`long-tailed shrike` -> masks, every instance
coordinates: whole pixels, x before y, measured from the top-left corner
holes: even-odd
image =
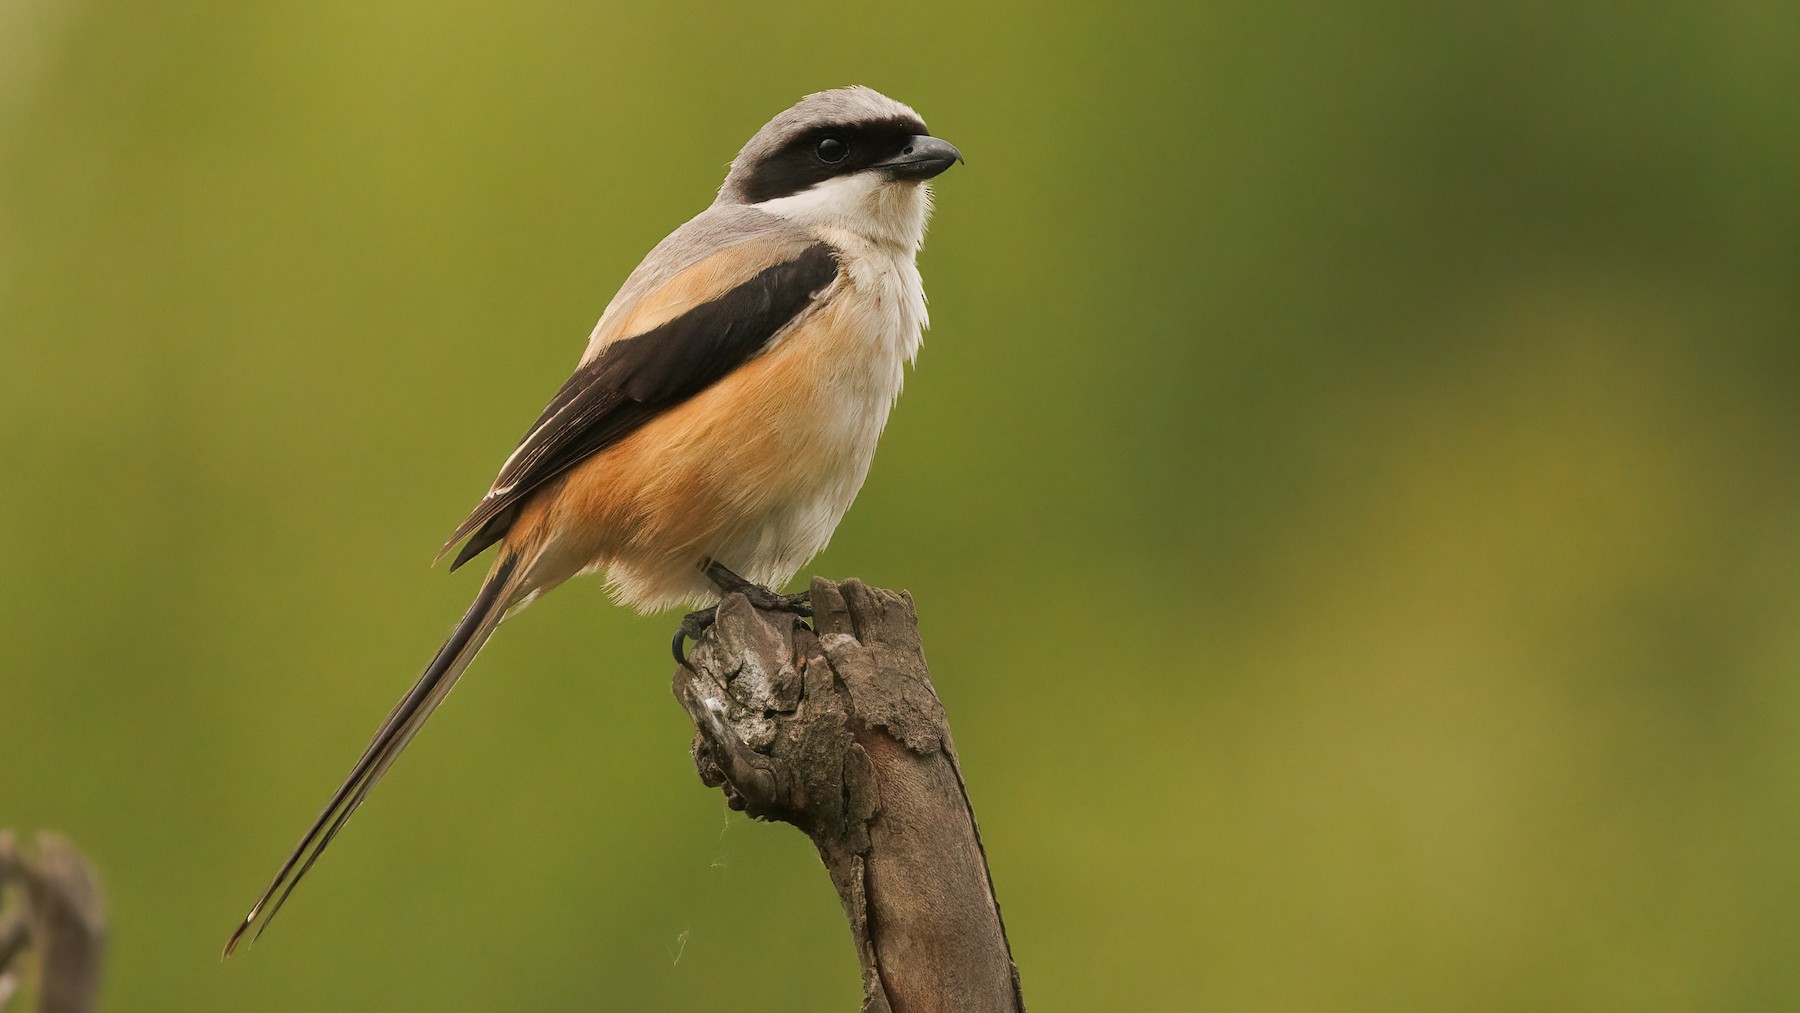
[[[805,606],[773,592],[825,545],[864,481],[880,434],[926,326],[926,303],[915,261],[932,204],[927,182],[961,158],[955,146],[932,136],[915,111],[866,87],[811,94],[758,130],[735,158],[714,203],[659,243],[627,279],[600,318],[578,366],[503,465],[491,488],[443,549],[463,543],[452,568],[495,546],[496,557],[470,608],[414,686],[395,708],[226,946],[228,955],[249,928],[271,917],[451,688],[504,617],[578,573],[602,571],[615,600],[643,611],[708,603],[724,590],[746,590],[765,604]],[[682,623],[687,634],[703,629],[710,615],[700,611]]]

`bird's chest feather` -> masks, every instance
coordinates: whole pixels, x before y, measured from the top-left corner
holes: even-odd
[[[906,365],[916,357],[926,316],[924,294],[911,255],[879,248],[845,249],[844,270],[833,293],[768,352],[767,398],[773,441],[798,469],[795,492],[832,502],[840,515],[862,483],[889,411],[901,390]]]

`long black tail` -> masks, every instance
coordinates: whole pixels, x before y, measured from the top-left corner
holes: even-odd
[[[247,932],[260,921],[256,938],[266,929],[294,889],[446,695],[496,627],[514,598],[512,578],[520,560],[510,555],[501,559],[489,574],[471,606],[412,689],[401,699],[343,782],[225,945],[224,956],[230,956]]]

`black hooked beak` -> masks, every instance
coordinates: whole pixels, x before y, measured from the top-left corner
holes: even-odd
[[[948,142],[928,135],[919,135],[911,138],[901,152],[889,159],[876,163],[876,167],[884,168],[893,178],[928,180],[942,173],[955,163],[964,160],[957,148]]]

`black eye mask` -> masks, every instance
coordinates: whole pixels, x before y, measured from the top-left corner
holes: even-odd
[[[847,124],[825,125],[802,132],[777,151],[761,160],[741,185],[746,203],[758,203],[799,193],[829,179],[853,174],[899,155],[913,138],[928,133],[922,121],[905,116]]]

